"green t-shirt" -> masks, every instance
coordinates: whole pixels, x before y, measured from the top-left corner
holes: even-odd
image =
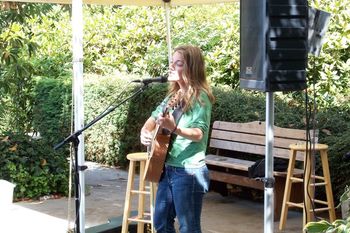
[[[178,123],[177,124],[178,128],[198,128],[202,130],[203,134],[201,141],[197,142],[192,141],[183,137],[176,135],[176,137],[172,144],[170,151],[169,150],[166,160],[166,165],[178,167],[182,167],[195,168],[203,166],[205,163],[205,157],[207,145],[209,131],[211,112],[212,105],[206,93],[203,90],[200,94],[201,102],[197,101],[193,104],[192,108],[187,111],[188,112],[183,113]],[[164,106],[167,104],[169,97],[166,97],[160,105],[152,112],[152,116],[155,120],[162,111]],[[170,115],[172,112],[170,110]]]

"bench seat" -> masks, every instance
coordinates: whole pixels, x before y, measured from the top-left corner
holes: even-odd
[[[211,190],[217,191],[223,194],[222,190],[216,190],[212,187],[218,187],[222,188],[222,184],[228,184],[252,188],[260,190],[264,190],[264,183],[259,179],[248,178],[248,168],[252,166],[255,162],[252,158],[265,158],[265,123],[259,121],[244,123],[239,123],[219,121],[215,121],[212,127],[209,144],[209,151],[214,153],[207,154],[206,159],[206,163],[208,167],[211,181]],[[274,126],[273,157],[289,161],[289,145],[294,144],[305,143],[307,137],[305,130],[283,128]],[[275,179],[274,190],[274,216],[275,220],[279,220],[282,204],[287,170],[285,171],[274,171],[273,174]],[[291,193],[291,199],[294,202],[303,202],[303,183],[294,184],[293,193]],[[294,176],[299,177],[303,177],[303,169],[294,169]],[[296,154],[296,161],[303,161],[305,156],[301,153]]]
[[[248,168],[254,164],[256,162],[228,157],[217,155],[212,154],[208,154],[207,156],[206,154],[206,164],[209,165],[213,165],[222,167],[235,169],[237,170],[248,171]],[[294,176],[302,176],[305,170],[301,169],[294,169]],[[274,176],[286,176],[288,172],[273,171]]]

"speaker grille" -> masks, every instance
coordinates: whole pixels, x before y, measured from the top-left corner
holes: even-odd
[[[269,59],[266,86],[266,91],[288,91],[301,90],[306,88],[306,74],[305,70],[307,65],[307,52],[308,12],[307,1],[297,0],[299,1],[284,1],[290,4],[284,4],[280,1],[272,0],[267,2],[269,7],[267,12],[269,20],[269,24],[266,42],[267,44],[267,59]]]

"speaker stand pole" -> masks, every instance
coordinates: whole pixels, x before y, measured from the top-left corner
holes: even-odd
[[[274,134],[273,130],[274,122],[274,105],[273,92],[266,92],[266,113],[265,146],[265,169],[264,188],[265,186],[264,193],[264,233],[273,233],[274,225],[274,183],[275,181],[273,175],[273,152]]]

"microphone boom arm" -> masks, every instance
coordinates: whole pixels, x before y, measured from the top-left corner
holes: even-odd
[[[54,146],[55,151],[67,143],[73,141],[74,138],[79,136],[82,132],[89,128],[107,115],[113,111],[118,107],[126,102],[131,99],[137,96],[143,92],[148,86],[148,83],[144,83],[137,91],[133,93],[128,97],[116,105],[110,108],[102,114],[101,114],[97,117],[91,121],[81,129],[76,131],[72,134],[59,143]]]

